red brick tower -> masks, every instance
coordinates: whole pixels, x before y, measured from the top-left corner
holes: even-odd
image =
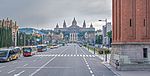
[[[148,68],[147,66],[143,66],[145,63],[148,64],[149,64],[150,58],[150,0],[114,0],[112,1],[113,7],[113,38],[112,47],[111,64],[113,64],[115,66],[114,62],[119,61],[120,65],[121,66],[119,66],[121,70],[135,69],[135,67],[130,67],[129,66],[135,64],[137,64],[138,65],[136,67],[142,67],[143,69]],[[138,64],[143,64],[142,66],[139,65]],[[126,65],[128,64],[128,66]]]

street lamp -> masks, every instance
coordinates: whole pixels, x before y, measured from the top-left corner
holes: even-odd
[[[106,25],[105,25],[107,28],[107,21],[109,20],[106,19],[104,20],[99,20],[97,21],[102,21],[106,23]],[[106,41],[105,39],[104,46],[106,46]],[[106,38],[105,36],[104,39]]]
[[[99,20],[97,21],[102,21],[106,22],[106,26],[107,24],[107,19],[103,20]]]
[[[97,20],[100,21],[104,21],[106,24],[105,26],[107,27],[107,19],[103,20]],[[102,52],[105,53],[105,60],[107,63],[107,53],[106,52]],[[106,43],[103,44],[106,46]]]

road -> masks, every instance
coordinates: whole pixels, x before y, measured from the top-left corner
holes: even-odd
[[[114,76],[113,72],[112,72],[108,69],[102,64],[101,63],[102,61],[94,55],[89,52],[83,47],[81,47],[76,44],[68,44],[68,46],[64,46],[54,49],[48,49],[48,51],[44,52],[39,52],[35,55],[31,57],[21,57],[17,60],[12,61],[10,62],[0,63],[0,76]]]

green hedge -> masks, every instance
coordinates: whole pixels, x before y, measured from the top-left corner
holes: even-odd
[[[109,49],[105,48],[95,48],[95,51],[99,53],[100,54],[110,54],[111,52]],[[94,48],[87,45],[85,47],[90,49],[90,50],[94,51],[94,49]]]

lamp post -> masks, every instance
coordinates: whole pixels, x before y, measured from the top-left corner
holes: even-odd
[[[106,27],[107,30],[107,19],[103,20],[99,20],[97,21],[102,21],[106,23],[104,27]],[[105,47],[106,45],[106,36],[104,35],[105,36],[103,40],[105,40],[104,45]],[[106,30],[106,32],[107,32],[107,31]]]
[[[105,60],[107,63],[107,54],[104,50],[103,55],[105,52]],[[97,20],[100,21],[104,21],[106,23],[105,27],[106,25],[106,29],[107,27],[107,19],[103,20]],[[105,39],[104,46],[106,46],[106,41]],[[106,38],[105,36],[104,38]]]
[[[107,19],[103,20],[97,20],[100,21],[105,21],[107,26]]]

